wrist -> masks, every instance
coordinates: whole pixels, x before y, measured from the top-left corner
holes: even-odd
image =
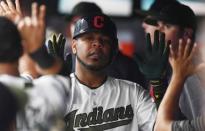
[[[29,56],[36,62],[37,62],[40,67],[44,69],[51,67],[54,63],[55,62],[55,58],[48,54],[47,49],[45,45],[42,46],[33,52],[28,54],[30,55]]]
[[[164,78],[165,79],[158,79],[150,80],[150,94],[152,98],[152,100],[157,104],[157,108],[158,107],[166,91],[168,85],[168,81]]]
[[[38,42],[34,40],[30,41],[29,43],[28,39],[26,42],[25,40],[25,44],[29,46],[27,46],[28,48],[27,49],[28,53],[32,53],[35,52],[41,48],[42,48],[43,44],[44,46],[45,41],[46,40],[44,40],[40,42],[41,41]]]
[[[171,76],[172,80],[182,81],[185,81],[187,77],[187,76],[183,74],[185,73],[179,73],[173,72],[172,74],[172,78]]]
[[[184,77],[181,75],[179,75],[173,74],[169,85],[173,85],[171,87],[176,89],[174,90],[181,90],[183,87],[184,83],[186,79],[186,77]]]
[[[158,78],[160,79],[152,79],[149,81],[150,85],[154,86],[154,87],[167,85],[168,83],[167,79],[163,78]]]

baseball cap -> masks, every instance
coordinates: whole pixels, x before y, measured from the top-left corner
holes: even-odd
[[[144,17],[144,22],[148,24],[156,26],[157,24],[157,19],[156,21],[153,17],[159,14],[159,13],[162,9],[164,7],[168,5],[174,4],[178,4],[179,2],[175,0],[155,0],[154,2],[149,9],[150,10],[145,11],[141,10],[136,10],[135,13],[139,16]]]
[[[81,2],[77,4],[77,6],[76,4],[72,10],[71,15],[67,16],[66,18],[67,20],[71,20],[73,17],[78,16],[84,16],[96,13],[103,13],[100,7],[96,4],[92,2]]]
[[[149,15],[155,15],[159,13],[164,6],[169,5],[174,3],[178,3],[178,1],[174,0],[155,0],[151,6],[150,6],[149,10],[138,10],[140,9],[135,10],[136,15],[138,15],[144,17],[148,16]]]
[[[98,32],[108,36],[109,37],[116,42],[118,41],[117,40],[117,30],[116,26],[112,20],[106,15],[102,14],[94,14],[96,15],[91,15],[80,18],[76,23],[75,26],[73,38],[75,39],[83,35],[84,34],[92,32]]]
[[[181,3],[177,4],[174,4],[166,6],[161,10],[159,14],[155,16],[155,19],[158,20],[171,24],[177,25],[183,27],[188,27],[194,29],[192,30],[196,30],[197,23],[196,22],[196,17],[192,9],[189,7],[183,4],[179,4]]]

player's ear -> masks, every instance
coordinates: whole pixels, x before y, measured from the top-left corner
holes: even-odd
[[[73,54],[76,54],[77,50],[76,51],[77,40],[73,39],[72,42],[72,46],[71,46]]]

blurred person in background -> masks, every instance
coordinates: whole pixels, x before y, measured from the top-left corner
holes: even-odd
[[[143,19],[142,26],[146,35],[146,51],[141,53],[142,54],[137,53],[135,58],[133,59],[138,60],[140,56],[140,59],[145,59],[140,61],[143,61],[141,62],[137,61],[140,68],[139,68],[142,73],[149,82],[149,86],[150,94],[152,97],[153,101],[155,101],[158,107],[164,94],[166,90],[166,84],[168,87],[169,76],[170,78],[171,72],[169,68],[167,68],[167,66],[168,60],[167,60],[162,57],[167,57],[166,55],[164,56],[163,55],[159,56],[155,56],[157,52],[153,52],[155,51],[154,48],[157,51],[161,49],[156,49],[156,44],[160,44],[159,43],[156,38],[161,37],[159,38],[164,39],[164,34],[159,32],[155,30],[159,30],[159,26],[157,20],[154,19],[155,16],[159,14],[163,7],[174,4],[179,4],[179,2],[175,0],[155,0],[148,11],[136,10],[135,12],[137,16],[139,16],[143,17]],[[161,77],[162,69],[163,71],[165,67],[168,71],[164,72],[164,76],[162,80],[159,82],[164,84],[165,88],[159,89],[157,86],[156,79],[157,79]],[[152,52],[148,52],[150,53],[150,55],[146,53],[147,49],[148,48],[152,49]],[[152,47],[148,47],[150,42]],[[149,33],[149,36],[147,36],[147,33]],[[160,48],[163,49],[163,48],[164,47]]]
[[[192,75],[205,69],[205,63],[200,63],[202,64],[197,65],[193,63],[194,56],[198,50],[197,49],[197,44],[192,44],[190,39],[187,39],[187,41],[180,39],[179,41],[179,45],[174,49],[172,45],[170,45],[170,58],[169,60],[172,67],[173,74],[172,75],[168,88],[162,101],[159,108],[155,125],[155,131],[201,131],[205,130],[205,119],[204,114],[200,114],[200,115],[192,119],[186,120],[176,120],[174,115],[179,104],[179,100],[182,92],[185,87],[184,84],[187,78]],[[200,105],[203,107],[204,103]],[[177,47],[177,52],[176,50]],[[198,88],[200,87],[195,87]]]
[[[18,78],[19,74],[18,69],[18,59],[23,52],[23,47],[21,45],[21,40],[17,30],[15,26],[10,21],[5,19],[6,23],[8,22],[10,27],[14,27],[14,32],[10,32],[5,36],[11,36],[16,37],[20,40],[16,40],[10,43],[12,51],[7,52],[6,57],[2,57],[5,58],[15,56],[16,59],[10,63],[9,61],[5,67],[2,61],[2,74],[8,74],[9,76],[2,77],[1,75],[0,80],[6,84],[12,86],[12,85],[17,85],[23,88],[26,88],[31,98],[27,105],[24,113],[17,122],[17,130],[48,130],[53,123],[53,118],[57,117],[60,118],[65,111],[65,106],[69,105],[64,103],[67,100],[71,101],[74,99],[67,99],[68,87],[76,89],[79,85],[79,83],[75,84],[78,79],[74,79],[75,76],[71,78],[72,80],[69,82],[70,79],[63,79],[65,78],[56,75],[54,76],[43,76],[30,82],[29,82],[24,79]],[[59,62],[57,58],[49,56],[43,44],[45,29],[44,16],[45,18],[45,7],[40,7],[40,11],[37,11],[37,5],[34,4],[32,7],[32,17],[21,18],[18,22],[18,28],[20,32],[22,38],[26,44],[22,44],[26,46],[24,50],[28,52],[30,57],[39,65],[40,70],[43,74],[41,75],[49,74],[53,74],[58,73],[60,67],[52,67]],[[119,100],[127,100],[121,102],[125,104],[133,103],[134,110],[139,110],[135,116],[133,121],[138,123],[131,124],[135,127],[130,126],[130,121],[132,116],[132,112],[130,106],[126,107],[127,113],[129,113],[124,115],[129,118],[125,121],[129,123],[125,127],[123,122],[122,127],[120,121],[120,128],[131,128],[135,130],[139,128],[140,129],[148,130],[153,128],[153,125],[156,114],[155,105],[151,102],[148,94],[137,84],[133,82],[133,88],[124,87],[119,90],[130,90],[131,93],[133,93],[133,97],[131,101],[124,99],[125,94],[121,97],[113,97]],[[81,69],[75,69],[77,73],[83,73],[83,79],[80,80],[88,79],[85,83],[89,83],[90,87],[99,87],[94,84],[100,85],[104,82],[106,74],[104,74],[104,68],[98,72],[97,70],[86,70],[81,64],[81,68],[76,64],[76,66]],[[109,50],[108,51],[110,55],[110,59],[105,59],[102,56],[101,58],[102,52],[99,54],[102,61],[97,61],[100,63],[106,63],[111,60],[111,51],[114,54],[117,49],[117,39],[113,39],[115,40],[115,47],[112,51],[107,44]],[[112,94],[117,92],[112,90],[113,86],[112,86],[109,96],[116,96]],[[114,32],[115,36],[118,35],[115,28],[108,33]],[[105,129],[110,128],[116,128],[115,121],[112,127],[104,127]],[[15,19],[11,15],[6,16],[15,22]],[[121,103],[117,103],[117,107],[116,108],[121,110]],[[78,51],[84,48],[81,47],[76,49],[78,53],[86,53]],[[91,75],[94,80],[90,83],[90,78],[86,75]],[[10,55],[12,54],[9,52],[20,53],[17,55]],[[106,97],[109,103],[114,99],[109,99],[109,97]],[[72,90],[68,96],[71,97],[77,94],[71,94]],[[134,100],[137,96],[138,100],[136,104]],[[75,105],[67,108],[70,109],[73,107],[76,108]],[[70,82],[75,83],[70,87]],[[100,92],[105,95],[109,94],[104,92]],[[119,93],[124,93],[128,94],[123,91],[119,91]],[[84,74],[82,71],[87,71],[89,71]],[[115,87],[118,89],[118,82]],[[67,125],[71,128],[71,123]],[[107,41],[101,41],[106,44]],[[79,99],[82,97],[73,97]],[[21,50],[18,52],[17,47]],[[3,34],[7,32],[5,29]],[[8,40],[15,40],[14,39],[5,39]],[[17,46],[14,50],[13,46]],[[0,37],[1,39],[6,38],[4,37]],[[83,98],[84,101],[88,99]],[[106,105],[103,104],[105,109]],[[13,9],[8,11],[14,11]],[[129,94],[127,97],[130,98]],[[85,102],[86,106],[88,104]],[[6,6],[10,6],[9,4]],[[2,44],[4,43],[2,40]]]
[[[197,25],[196,21],[196,17],[193,11],[187,6],[180,3],[175,3],[177,4],[166,5],[168,6],[163,7],[161,11],[152,19],[157,21],[159,30],[164,33],[165,37],[164,39],[168,42],[169,40],[173,48],[174,51],[177,51],[178,43],[180,42],[178,42],[180,38],[184,40],[185,41],[187,41],[187,39],[191,39],[193,42],[195,39],[195,34]],[[203,111],[203,109],[201,105],[204,101],[204,95],[203,85],[199,74],[198,73],[190,76],[186,81],[184,85],[185,88],[183,90],[181,95],[179,105],[180,103],[180,108],[183,114],[189,119],[191,119],[195,118],[200,115]],[[149,55],[144,57],[145,63],[145,64],[142,63],[140,67],[141,71],[145,74],[150,75],[156,74],[156,72],[151,71],[154,70],[159,70],[158,74],[156,78],[152,78],[153,80],[151,85],[160,92],[162,91],[165,92],[167,87],[167,83],[169,82],[171,75],[168,74],[168,80],[166,74],[170,69],[169,65],[167,66],[161,66],[163,65],[167,65],[167,59],[166,61],[162,61],[163,56],[159,56],[157,55],[152,52],[152,57]],[[159,98],[159,104],[163,97],[163,93],[160,93],[154,92],[155,98]],[[199,62],[200,62],[199,58],[193,60]],[[153,62],[156,65],[161,65],[159,66],[153,66]],[[166,78],[165,84],[163,78]],[[147,68],[151,69],[153,70],[147,70]],[[155,46],[157,47],[152,47],[155,48],[160,46]],[[148,50],[149,52],[149,47]]]
[[[9,16],[9,18],[13,21],[17,23],[20,19],[21,18],[25,16],[29,16],[31,13],[31,1],[22,0],[20,3],[19,0],[15,0],[15,4],[13,3],[14,1],[8,0],[6,1],[1,1],[0,6],[1,17],[2,16]],[[27,79],[31,80],[40,76],[39,72],[35,69],[36,64],[33,61],[28,55],[27,53],[24,53],[20,59],[19,60],[19,71],[21,76]],[[14,19],[17,18],[16,20]],[[16,7],[18,8],[15,8]]]
[[[178,43],[179,45],[179,41],[180,37],[183,41],[187,41],[189,39],[194,42],[195,40],[195,35],[197,27],[197,23],[195,14],[194,13],[191,8],[185,5],[181,4],[175,4],[164,7],[161,11],[159,15],[155,18],[158,20],[160,31],[164,32],[166,36],[165,39],[166,41],[171,40],[171,44],[173,48],[174,51],[177,51]],[[200,81],[200,76],[198,73],[192,75],[185,81],[183,90],[180,99],[180,108],[181,110],[187,118],[191,119],[195,118],[200,115],[203,112],[201,104],[204,102],[204,93],[203,84],[201,80]],[[196,62],[194,63],[198,63],[201,61],[199,57],[195,57],[194,61]]]
[[[19,1],[17,0],[15,5],[9,0],[5,1],[1,1],[0,24],[0,53],[0,75],[0,81],[4,84],[9,87],[19,88],[23,90],[27,93],[29,99],[27,104],[25,105],[25,109],[17,114],[16,126],[16,130],[23,131],[50,130],[55,125],[58,120],[63,120],[63,116],[65,111],[65,103],[64,103],[67,99],[67,89],[69,85],[68,79],[61,76],[55,75],[48,75],[58,73],[62,68],[60,59],[50,56],[47,52],[46,48],[44,44],[45,34],[45,15],[46,9],[43,5],[38,8],[38,5],[35,3],[32,4],[32,16],[22,17],[24,16],[19,15],[21,10],[19,5]],[[27,53],[28,56],[34,61],[37,66],[38,71],[44,76],[39,78],[32,81],[25,79],[21,77],[18,68],[19,64],[18,63],[19,58],[21,57],[23,53]],[[18,25],[14,25],[15,22]]]
[[[153,17],[157,15],[164,6],[174,4],[179,2],[175,0],[155,0],[153,4],[151,6],[148,11],[136,10],[136,15],[144,17],[142,22],[142,26],[144,30],[145,33],[150,33],[151,41],[153,44],[154,40],[154,34],[155,30],[159,30],[157,21],[152,19]]]

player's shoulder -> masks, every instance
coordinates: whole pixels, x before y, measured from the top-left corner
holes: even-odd
[[[121,92],[130,92],[130,95],[133,94],[133,97],[137,98],[142,95],[145,94],[148,96],[147,94],[149,93],[142,87],[138,84],[137,83],[126,80],[119,79],[111,77],[109,77],[108,82],[109,83],[110,83],[109,87],[114,88],[118,90],[121,90]]]
[[[57,79],[64,80],[69,80],[69,77],[64,76],[56,74],[52,74],[48,75],[44,75],[34,80],[44,80],[42,81],[49,80]]]
[[[47,84],[45,83],[49,84],[53,84],[57,83],[68,84],[70,83],[70,78],[68,77],[56,74],[54,75],[45,75],[33,80],[34,83],[42,83]]]
[[[0,82],[1,82],[6,85],[9,86],[21,88],[24,88],[25,86],[25,82],[26,84],[27,80],[21,77],[14,76],[5,74],[1,74],[3,75],[0,75]]]
[[[70,79],[71,78],[60,75],[57,74],[53,75],[45,75],[33,80],[32,82],[34,87],[36,88],[40,88],[44,87],[44,89],[50,88],[48,89],[51,89],[52,88],[56,90],[56,89],[58,90],[59,89],[64,91],[67,92],[70,90]]]
[[[2,74],[1,76],[0,74],[0,80],[15,80],[13,79],[18,80],[24,80],[24,78],[10,75],[6,74]]]
[[[139,84],[128,80],[125,80],[112,77],[108,77],[108,78],[110,82],[111,83],[112,83],[124,88],[128,88],[127,87],[135,89],[138,88],[142,88]]]

